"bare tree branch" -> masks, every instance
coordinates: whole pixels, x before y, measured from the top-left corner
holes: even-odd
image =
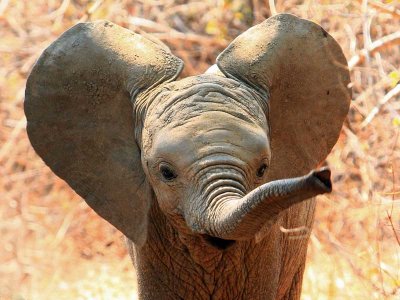
[[[400,18],[400,10],[393,6],[388,6],[383,4],[383,3],[376,1],[371,1],[370,0],[369,5],[382,12],[387,13],[391,15],[396,18]]]
[[[381,101],[378,102],[378,103],[371,111],[362,123],[361,126],[361,128],[363,128],[368,125],[379,112],[383,105],[384,105],[393,98],[399,94],[400,94],[400,84],[398,84],[384,96]]]
[[[358,65],[362,63],[363,63],[367,56],[394,45],[400,44],[400,31],[398,31],[383,37],[371,43],[367,49],[364,49],[360,51],[360,53],[352,57],[349,61],[348,65],[350,70],[351,70]]]

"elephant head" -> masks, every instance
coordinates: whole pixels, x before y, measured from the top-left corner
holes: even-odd
[[[317,24],[283,13],[271,18],[241,34],[218,56],[216,65],[204,74],[175,81],[183,67],[183,62],[163,46],[109,22],[80,23],[67,31],[44,52],[34,67],[27,83],[25,107],[28,134],[34,148],[52,170],[63,179],[100,215],[138,245],[143,244],[146,238],[147,216],[150,205],[157,205],[178,230],[226,240],[251,239],[262,229],[272,225],[287,208],[314,196],[331,190],[329,169],[314,170],[326,157],[335,143],[348,110],[350,98],[347,64],[339,45]]]

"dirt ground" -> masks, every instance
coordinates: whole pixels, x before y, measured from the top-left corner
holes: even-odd
[[[400,299],[400,85],[400,2],[387,0],[337,1],[293,1],[247,1],[225,0],[187,1],[152,0],[148,1],[104,0],[34,0],[30,1],[0,0],[0,299],[137,299],[136,292],[135,273],[125,250],[122,235],[101,219],[61,180],[51,173],[30,146],[25,130],[26,120],[23,113],[23,104],[26,79],[35,61],[43,50],[65,30],[78,22],[101,19],[107,19],[139,33],[156,37],[169,46],[174,54],[185,60],[184,76],[202,73],[215,61],[215,57],[235,36],[274,13],[289,12],[321,24],[342,46],[351,68],[353,95],[351,108],[340,138],[328,160],[333,173],[334,193],[318,197],[317,215],[309,246],[308,259],[304,280],[302,299]]]

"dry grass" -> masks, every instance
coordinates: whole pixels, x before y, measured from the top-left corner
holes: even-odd
[[[316,221],[310,244],[302,299],[399,299],[400,295],[400,136],[400,99],[399,95],[400,61],[399,36],[386,43],[380,44],[390,34],[400,35],[400,1],[371,0],[367,1],[227,1],[172,1],[168,0],[130,1],[38,0],[34,1],[0,0],[0,196],[0,299],[136,299],[134,275],[119,233],[97,217],[62,181],[54,176],[33,151],[26,136],[22,106],[26,78],[34,62],[43,49],[65,30],[79,21],[105,18],[141,33],[158,37],[187,62],[183,76],[203,73],[232,38],[253,24],[261,21],[271,13],[267,2],[276,4],[271,11],[288,12],[319,22],[339,41],[352,65],[353,103],[340,139],[328,161],[333,170],[335,191],[331,195],[319,197]]]

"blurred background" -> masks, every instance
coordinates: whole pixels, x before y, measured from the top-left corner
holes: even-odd
[[[400,2],[385,0],[340,1],[316,0],[245,1],[231,0],[180,1],[162,0],[137,1],[129,0],[34,0],[30,1],[0,0],[0,299],[137,299],[134,271],[125,249],[121,234],[92,212],[80,198],[62,181],[52,174],[31,148],[25,130],[26,120],[23,113],[23,102],[26,79],[39,54],[65,30],[79,22],[101,19],[107,19],[141,34],[158,38],[172,49],[173,53],[186,61],[182,77],[203,73],[233,38],[251,26],[276,13],[288,12],[321,24],[341,45],[348,60],[352,75],[353,101],[340,138],[328,160],[333,172],[334,193],[318,197],[316,220],[309,246],[307,267],[305,272],[302,299],[400,299],[400,78]]]

